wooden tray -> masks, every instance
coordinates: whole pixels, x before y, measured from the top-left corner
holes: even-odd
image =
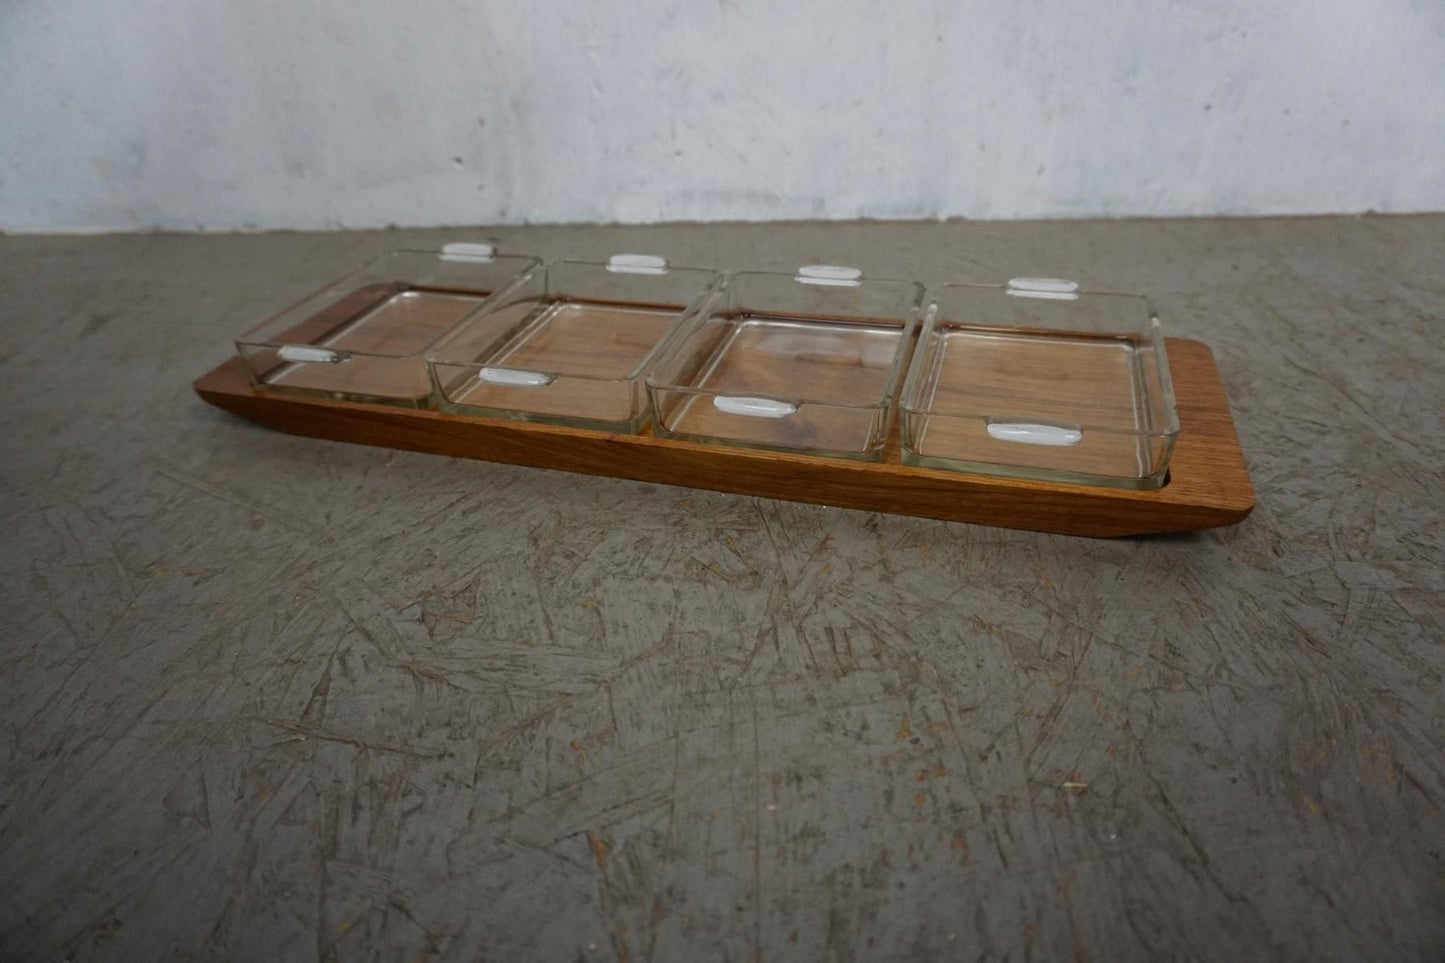
[[[627,435],[503,419],[484,419],[435,411],[320,399],[253,389],[238,358],[227,361],[193,383],[197,394],[206,402],[274,429],[310,437],[889,513],[1084,536],[1120,536],[1198,530],[1238,523],[1248,515],[1256,501],[1211,350],[1198,341],[1170,338],[1167,343],[1181,429],[1172,458],[1169,481],[1159,490],[1141,491],[1018,479],[904,466],[900,461],[895,424],[882,462],[863,462],[662,439],[649,434]]]

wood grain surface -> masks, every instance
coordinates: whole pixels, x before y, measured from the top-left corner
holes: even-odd
[[[226,362],[195,382],[195,390],[206,402],[278,430],[321,438],[861,509],[1025,529],[1094,536],[1120,536],[1203,529],[1236,523],[1248,515],[1254,504],[1253,491],[1211,353],[1201,342],[1173,339],[1168,343],[1182,428],[1167,485],[1155,491],[1142,491],[1004,478],[901,465],[895,424],[882,462],[864,462],[624,434],[614,434],[560,426],[314,399],[256,390],[245,380],[238,361]]]

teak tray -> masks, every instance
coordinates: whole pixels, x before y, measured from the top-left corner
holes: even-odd
[[[487,419],[430,410],[320,399],[252,388],[238,358],[225,362],[193,383],[197,394],[208,403],[271,428],[310,437],[881,512],[1074,535],[1105,537],[1188,531],[1230,525],[1245,519],[1255,504],[1254,494],[1215,363],[1207,344],[1172,337],[1166,341],[1180,425],[1167,483],[1158,490],[1140,491],[921,468],[901,464],[895,423],[882,462],[866,462],[655,438],[646,427],[641,434],[620,434],[505,419]]]

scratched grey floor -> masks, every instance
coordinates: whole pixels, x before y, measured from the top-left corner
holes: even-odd
[[[1036,224],[861,224],[0,239],[0,957],[6,960],[1035,959],[1441,959],[1445,932],[1445,216],[1392,218]],[[481,235],[542,255],[651,251],[728,268],[837,261],[932,282],[1060,273],[1153,295],[1172,330],[1215,346],[1258,490],[1259,506],[1245,525],[1200,536],[1103,542],[884,516],[308,441],[266,432],[202,406],[187,383],[229,353],[228,336],[376,251]]]

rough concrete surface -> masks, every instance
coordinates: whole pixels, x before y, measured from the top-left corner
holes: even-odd
[[[1440,959],[1445,949],[1445,497],[1445,216],[1240,221],[736,225],[254,236],[0,237],[0,633],[0,958],[7,960],[305,960]],[[511,249],[549,255],[648,251],[727,268],[835,261],[934,283],[1048,273],[1151,294],[1171,331],[1214,346],[1260,497],[1254,515],[1239,527],[1183,537],[1098,541],[886,516],[314,441],[267,432],[202,405],[188,382],[228,355],[230,336],[374,252],[489,234]]]

